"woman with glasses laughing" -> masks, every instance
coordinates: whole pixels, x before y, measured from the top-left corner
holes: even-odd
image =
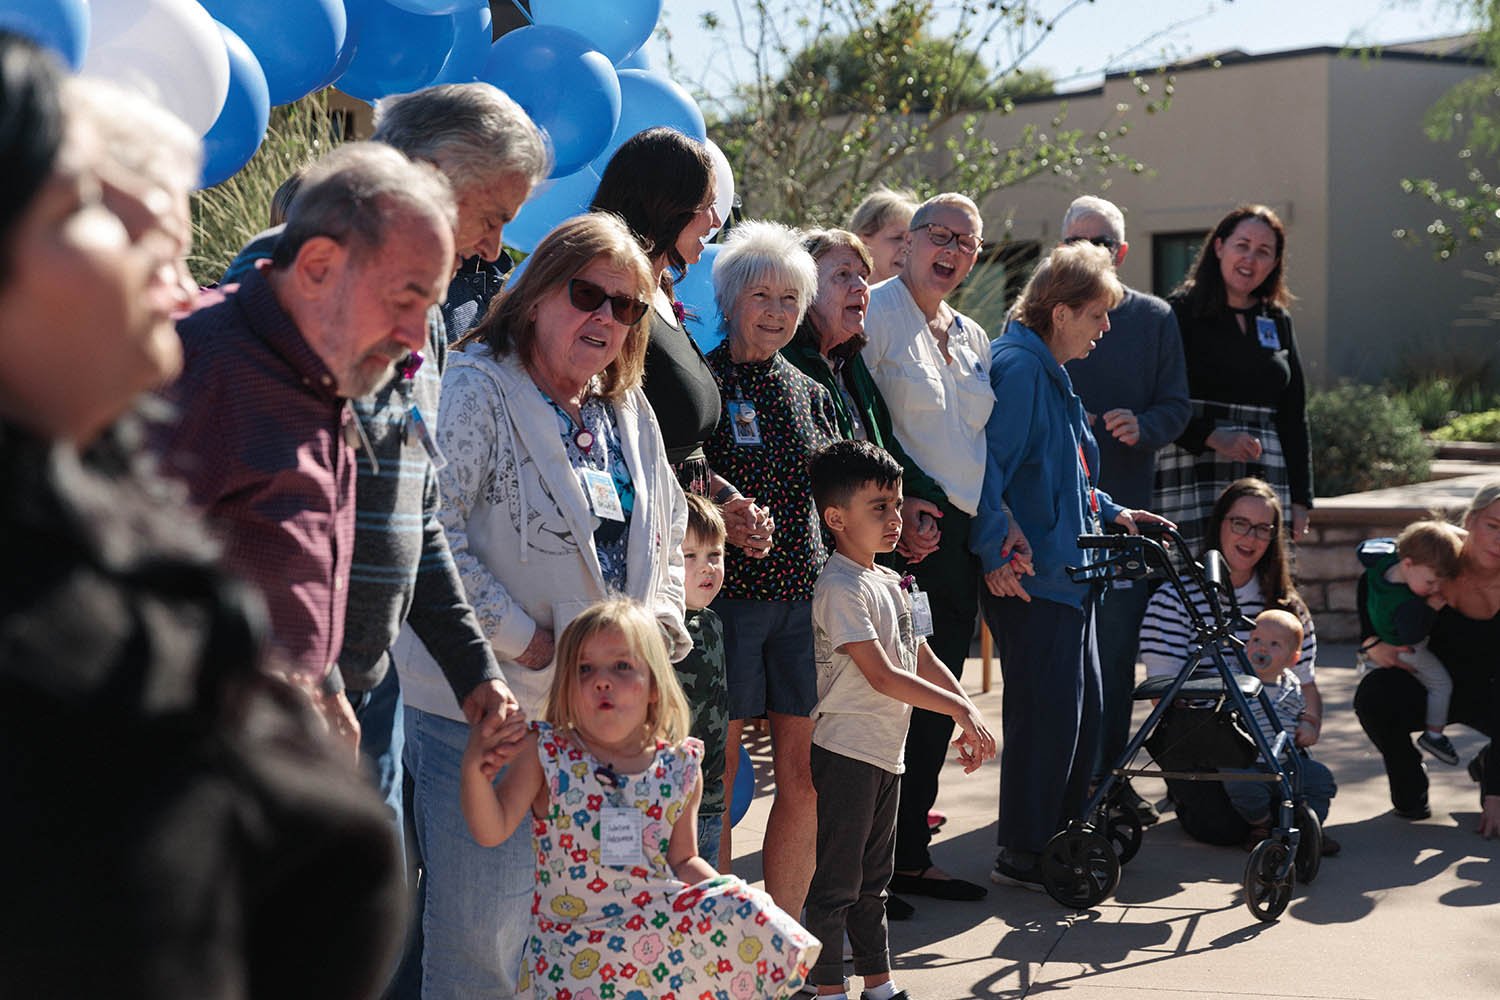
[[[1303,630],[1302,651],[1291,670],[1299,680],[1306,707],[1296,734],[1296,745],[1306,748],[1318,743],[1324,706],[1315,682],[1316,636],[1308,610],[1292,582],[1286,542],[1287,526],[1278,493],[1262,479],[1243,478],[1228,485],[1209,512],[1206,549],[1215,547],[1223,555],[1242,615],[1252,619],[1265,609],[1281,609],[1299,616]],[[1191,599],[1206,616],[1209,612],[1206,597],[1190,584],[1186,596],[1168,583],[1156,591],[1147,606],[1140,637],[1140,658],[1149,676],[1176,675],[1186,656],[1193,633],[1184,599]],[[1184,829],[1197,839],[1219,844],[1239,844],[1250,828],[1231,807],[1221,783],[1168,781],[1169,791]],[[1339,850],[1337,842],[1325,837],[1323,851],[1326,856]],[[1250,629],[1246,624],[1236,631],[1243,640]]]
[[[692,647],[683,622],[686,502],[666,455],[656,419],[641,390],[648,305],[654,286],[650,265],[633,236],[616,216],[594,213],[567,220],[542,239],[520,277],[495,299],[445,371],[434,451],[442,522],[469,601],[527,718],[538,718],[553,674],[554,638],[585,608],[610,594],[623,594],[651,609],[675,662]],[[510,899],[532,885],[535,867],[528,828],[491,850],[469,843],[462,855],[446,859],[494,900]],[[487,922],[448,946],[484,952],[499,940],[524,942],[531,917],[527,907],[496,906]],[[452,787],[426,789],[435,810],[444,802],[461,825],[457,785],[463,745],[429,742],[423,747],[451,749],[451,766],[423,765],[425,775],[450,774]],[[417,655],[400,645],[396,655]]]

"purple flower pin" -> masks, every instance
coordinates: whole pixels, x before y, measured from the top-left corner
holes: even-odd
[[[679,325],[685,322],[687,315],[687,310],[683,303],[673,300],[672,305],[673,313]]]
[[[413,350],[400,365],[401,377],[406,380],[412,380],[421,367],[425,359],[421,352]]]
[[[900,588],[904,591],[911,593],[915,586],[915,579],[912,574],[908,573],[902,576],[900,580]]]

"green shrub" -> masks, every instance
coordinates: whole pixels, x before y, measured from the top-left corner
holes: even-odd
[[[1432,437],[1447,441],[1467,441],[1500,442],[1500,409],[1493,409],[1483,412],[1463,414],[1455,417],[1446,425],[1433,432]]]
[[[1443,376],[1433,376],[1424,379],[1397,393],[1396,398],[1411,412],[1424,430],[1430,431],[1443,426],[1459,415],[1486,410],[1500,401],[1479,382],[1472,380],[1459,380]]]
[[[1432,452],[1413,416],[1401,403],[1377,388],[1344,383],[1331,390],[1312,395],[1308,405],[1316,489],[1319,496],[1334,496],[1427,480]]]

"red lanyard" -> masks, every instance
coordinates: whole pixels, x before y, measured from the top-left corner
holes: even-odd
[[[1080,463],[1084,473],[1086,483],[1089,483],[1088,492],[1089,505],[1092,513],[1096,516],[1100,513],[1100,507],[1097,498],[1096,491],[1092,485],[1090,470],[1080,441],[1077,446]]]

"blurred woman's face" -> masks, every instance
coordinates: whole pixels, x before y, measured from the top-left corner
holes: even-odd
[[[716,192],[714,184],[711,179],[704,197],[695,213],[679,235],[676,245],[677,252],[689,266],[698,263],[702,256],[704,244],[709,234],[719,227],[722,222],[715,207]]]
[[[871,272],[859,255],[850,247],[838,246],[825,253],[818,262],[818,288],[810,313],[819,341],[819,352],[827,355],[832,348],[863,334],[869,299],[869,280]]]
[[[1245,496],[1237,500],[1227,511],[1220,528],[1218,547],[1225,558],[1235,585],[1239,586],[1248,581],[1275,538],[1275,510],[1266,499],[1255,496]]]
[[[893,220],[876,232],[862,238],[870,251],[874,264],[869,281],[872,285],[888,279],[899,273],[906,262],[908,253],[908,228],[910,216],[905,218]]]
[[[135,180],[115,176],[92,129],[72,121],[52,174],[12,230],[7,254],[9,265],[0,294],[0,393],[7,415],[47,436],[87,443],[125,410],[138,394],[175,376],[181,364],[181,347],[169,315],[182,299],[173,261],[180,250],[180,220],[174,220],[175,206],[166,191],[143,191]]]
[[[1253,217],[1242,220],[1227,238],[1216,240],[1214,244],[1230,306],[1244,308],[1249,305],[1256,291],[1265,281],[1277,263],[1275,231],[1263,221]]]
[[[1470,515],[1464,522],[1469,534],[1465,542],[1463,551],[1466,561],[1482,572],[1495,573],[1500,572],[1500,500]]]

